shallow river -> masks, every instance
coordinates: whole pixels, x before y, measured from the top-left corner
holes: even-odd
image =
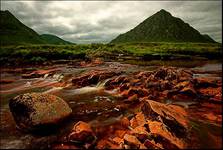
[[[90,87],[76,88],[71,85],[70,79],[73,77],[85,72],[92,70],[118,70],[123,71],[127,74],[132,72],[150,70],[155,70],[158,66],[155,65],[151,66],[142,66],[123,64],[116,62],[108,62],[99,66],[91,67],[77,67],[65,65],[60,65],[50,66],[61,69],[53,76],[44,76],[43,78],[23,79],[21,76],[21,72],[15,72],[5,71],[1,72],[1,80],[11,80],[14,82],[5,83],[1,83],[0,95],[1,97],[1,105],[0,116],[1,120],[0,135],[0,149],[11,148],[50,148],[51,144],[59,140],[60,137],[69,132],[72,127],[76,122],[81,120],[90,122],[96,126],[100,123],[100,125],[109,125],[119,120],[123,115],[131,115],[131,109],[125,112],[116,107],[122,102],[120,97],[114,96],[116,91],[108,91],[104,90],[103,85],[106,81],[102,82]],[[8,100],[19,94],[26,93],[29,92],[41,92],[54,94],[65,100],[69,104],[73,111],[71,118],[59,126],[56,130],[49,133],[45,130],[43,134],[34,134],[24,133],[18,130],[10,113],[8,105]],[[194,78],[199,77],[221,78],[222,67],[221,63],[211,62],[204,62],[204,63],[196,65],[190,68],[199,72],[200,73],[194,74]],[[60,85],[59,81],[61,77],[66,81],[67,85]],[[207,130],[208,125],[202,125],[202,129]],[[221,130],[221,127],[214,127],[219,131]],[[195,126],[196,122],[194,122]]]

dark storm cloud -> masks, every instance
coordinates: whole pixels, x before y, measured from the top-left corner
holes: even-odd
[[[85,2],[77,1],[65,1],[61,2],[51,1],[16,1],[18,2],[10,1],[1,2],[3,10],[7,9],[11,12],[21,21],[28,26],[32,28],[40,34],[47,33],[58,35],[66,40],[78,43],[104,42],[108,42],[120,34],[126,32],[134,27],[147,18],[161,9],[165,9],[171,13],[172,15],[180,18],[189,24],[203,34],[209,34],[214,40],[222,42],[221,13],[222,1],[143,1],[97,1],[83,1]]]

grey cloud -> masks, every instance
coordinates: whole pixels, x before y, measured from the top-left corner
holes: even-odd
[[[134,27],[147,18],[161,9],[165,9],[171,13],[172,15],[180,18],[202,33],[203,34],[209,34],[211,37],[220,42],[222,41],[221,14],[222,1],[144,1],[81,1],[62,1],[58,2],[54,1],[2,1],[2,9],[10,10],[18,19],[28,26],[32,28],[40,34],[47,33],[58,35],[66,40],[69,40],[76,43],[106,42],[108,42],[120,34],[126,32]]]

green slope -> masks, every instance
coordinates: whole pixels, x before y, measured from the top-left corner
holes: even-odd
[[[66,41],[54,35],[48,34],[43,34],[41,35],[40,35],[42,39],[48,43],[49,44],[62,45],[75,44],[68,41]]]
[[[145,20],[133,29],[125,33],[120,35],[110,42],[112,43],[116,43],[137,42],[191,42],[204,43],[211,42],[209,43],[216,42],[208,36],[204,36],[201,34],[187,23],[186,23],[179,18],[174,17],[168,12],[162,9],[158,12]]]
[[[0,11],[0,37],[1,45],[10,45],[29,44],[44,44],[47,43],[43,40],[41,38],[35,31],[25,25],[21,22],[13,15],[7,10],[5,11]]]

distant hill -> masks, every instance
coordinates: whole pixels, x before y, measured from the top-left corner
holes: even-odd
[[[62,39],[54,35],[48,34],[39,35],[38,33],[37,33],[32,29],[28,27],[21,22],[11,13],[7,10],[5,11],[0,11],[0,37],[1,45],[11,45],[30,44],[49,44],[60,45],[75,44],[70,42],[69,42]]]
[[[125,33],[120,35],[111,41],[111,43],[116,43],[137,42],[190,42],[207,43],[211,43],[215,42],[210,36],[201,34],[187,23],[186,23],[182,20],[173,16],[168,12],[163,9],[148,18],[138,25],[133,29]]]
[[[60,38],[55,35],[47,34],[44,34],[40,35],[41,38],[49,44],[62,45],[64,45],[75,44],[68,41],[66,41]]]
[[[0,11],[0,39],[1,45],[21,44],[28,44],[26,43],[35,44],[44,44],[47,43],[43,40],[41,38],[35,31],[25,25],[21,22],[12,14],[7,10],[5,11]]]

